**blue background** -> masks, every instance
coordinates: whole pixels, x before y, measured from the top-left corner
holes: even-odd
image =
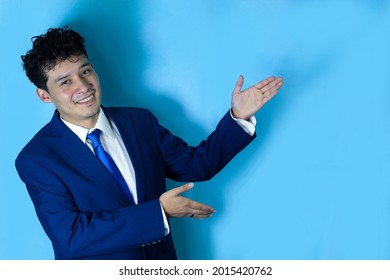
[[[165,126],[192,144],[196,144],[210,133],[230,105],[230,96],[239,75],[245,75],[245,87],[271,75],[284,76],[285,84],[280,93],[257,114],[257,139],[210,182],[198,183],[186,196],[216,207],[217,212],[212,218],[204,220],[175,219],[172,226],[179,256],[183,259],[390,259],[390,86],[389,1],[371,0],[338,1],[270,0],[235,0],[217,1],[195,0],[102,1],[90,0],[0,0],[0,34],[1,38],[0,67],[0,123],[2,132],[0,150],[0,259],[53,259],[51,244],[41,228],[26,190],[15,171],[14,159],[25,144],[52,116],[53,106],[42,103],[35,94],[35,87],[25,78],[19,57],[31,48],[31,37],[45,32],[47,28],[69,24],[85,36],[90,57],[101,79],[105,105],[138,106],[150,108]],[[170,188],[180,184],[168,181]]]

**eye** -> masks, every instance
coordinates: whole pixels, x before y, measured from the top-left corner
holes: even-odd
[[[61,86],[66,85],[68,85],[72,82],[69,80],[65,80],[61,82]]]
[[[91,73],[91,69],[87,68],[89,69],[85,69],[82,73],[83,76],[86,76],[90,74]]]

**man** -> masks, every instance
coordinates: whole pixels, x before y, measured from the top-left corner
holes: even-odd
[[[55,104],[56,110],[50,122],[41,129],[22,150],[16,160],[16,168],[28,191],[41,224],[52,242],[56,259],[177,259],[169,224],[169,218],[178,217],[208,218],[216,211],[212,207],[188,199],[180,195],[193,187],[192,182],[166,192],[165,178],[186,182],[208,180],[222,169],[231,159],[254,139],[254,114],[269,100],[274,96],[282,85],[282,78],[271,77],[241,92],[243,81],[241,75],[232,94],[232,107],[208,138],[195,147],[188,146],[183,140],[175,136],[159,124],[156,118],[148,110],[139,108],[109,108],[101,105],[101,92],[98,76],[88,58],[83,37],[69,27],[49,29],[45,34],[33,38],[33,48],[22,57],[24,69],[31,82],[37,87],[36,92],[41,101]]]

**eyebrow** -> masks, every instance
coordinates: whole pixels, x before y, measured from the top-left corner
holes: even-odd
[[[59,83],[60,81],[64,80],[70,76],[70,74],[66,74],[64,75],[63,75],[59,77],[56,80],[55,78],[55,83]],[[78,68],[81,69],[87,66],[91,66],[92,64],[89,62],[87,62],[83,64]]]

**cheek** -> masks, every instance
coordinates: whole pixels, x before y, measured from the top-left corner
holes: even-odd
[[[90,76],[89,83],[91,84],[98,88],[100,87],[100,84],[99,79],[96,75],[91,77]]]
[[[73,95],[71,91],[69,90],[64,90],[66,91],[62,91],[55,93],[57,94],[52,95],[52,99],[53,103],[65,104],[66,103],[72,102],[72,97]]]

